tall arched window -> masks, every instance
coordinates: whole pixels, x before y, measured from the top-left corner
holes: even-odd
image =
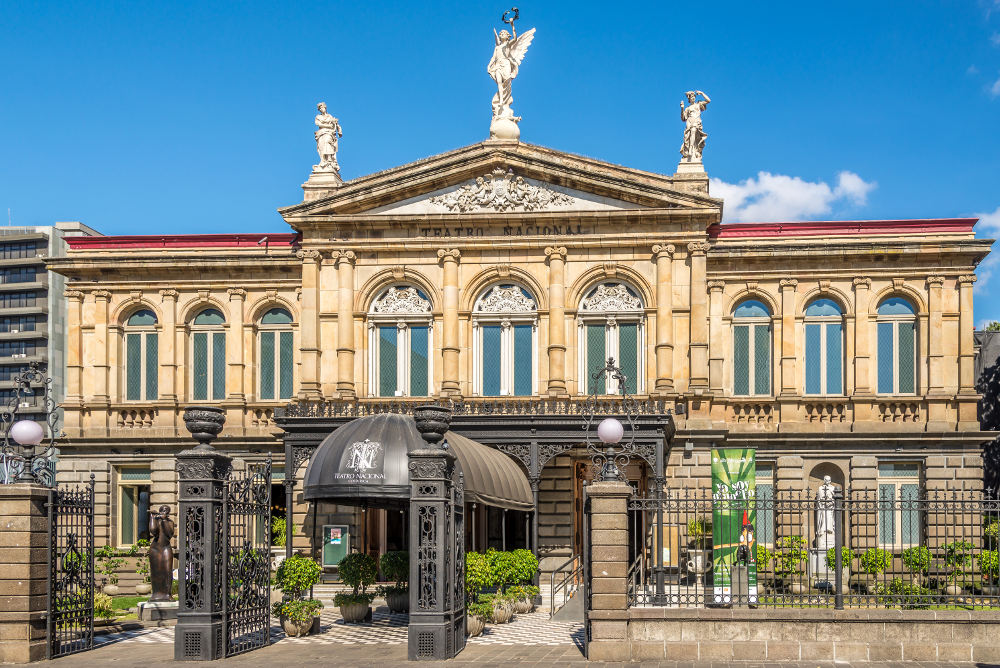
[[[631,287],[619,282],[606,282],[595,287],[582,299],[578,312],[579,333],[578,337],[580,388],[585,393],[612,394],[620,392],[617,381],[607,376],[599,382],[594,380],[593,375],[604,367],[608,358],[613,358],[626,377],[626,390],[630,393],[636,393],[639,387],[644,387],[643,372],[644,363],[643,330],[644,306],[640,297]]]
[[[393,286],[384,291],[371,305],[368,315],[369,339],[369,394],[373,396],[429,396],[431,389],[432,367],[430,353],[432,349],[431,304],[424,292],[412,286]]]
[[[733,341],[734,395],[750,396],[771,394],[771,313],[765,304],[757,300],[749,299],[740,303],[733,312]]]
[[[472,319],[473,333],[474,384],[475,392],[483,396],[525,396],[533,394],[536,388],[536,380],[534,371],[537,366],[536,352],[537,310],[536,302],[528,291],[516,284],[494,285],[485,291],[476,302]]]
[[[293,395],[294,359],[294,350],[291,314],[285,308],[276,307],[269,310],[262,316],[259,325],[259,398],[264,401],[279,399],[290,399]]]
[[[158,399],[158,335],[156,330],[157,320],[156,315],[150,309],[141,309],[132,314],[126,321],[124,330],[125,366],[125,400],[130,401],[152,401]]]
[[[820,298],[811,302],[805,310],[805,394],[820,395],[843,395],[843,314],[838,304],[828,298]]]
[[[221,400],[225,398],[226,362],[226,350],[224,325],[225,319],[222,313],[214,308],[205,308],[194,318],[191,327],[193,371],[192,376],[192,400]]]
[[[880,303],[877,310],[877,350],[878,394],[911,394],[916,392],[916,341],[915,337],[916,311],[910,302],[900,297],[889,297]]]

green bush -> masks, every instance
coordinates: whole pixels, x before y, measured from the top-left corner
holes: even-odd
[[[134,544],[130,550],[124,552],[120,552],[110,545],[105,545],[95,552],[96,572],[103,576],[107,584],[112,585],[117,585],[119,581],[118,571],[125,563],[124,556],[130,556],[134,555],[137,549]]]
[[[112,597],[102,592],[96,592],[94,595],[94,617],[110,621],[117,615],[114,609]]]
[[[389,551],[380,556],[380,562],[381,569],[384,576],[395,583],[396,587],[405,589],[405,586],[408,580],[410,567],[409,554],[407,551]]]
[[[878,548],[870,548],[861,556],[860,565],[863,572],[872,575],[877,575],[886,571],[891,566],[892,560],[892,554],[886,550]]]
[[[977,555],[977,559],[981,576],[986,581],[991,583],[996,581],[1000,567],[1000,560],[998,560],[998,550],[984,550]]]
[[[843,546],[842,545],[841,550],[842,568],[849,568],[856,555],[849,547]],[[826,555],[826,563],[828,568],[832,570],[836,568],[836,548],[828,548]]]
[[[928,608],[930,604],[929,595],[930,589],[915,584],[905,583],[900,578],[894,578],[888,583],[881,582],[876,583],[875,590],[878,603],[886,607],[892,607],[896,606],[908,609]]]
[[[766,570],[769,564],[774,557],[774,553],[762,544],[758,543],[757,542],[755,550],[756,554],[755,555],[758,574]]]
[[[145,539],[141,539],[136,542],[135,546],[137,554],[136,569],[136,573],[142,576],[143,583],[150,583],[150,566],[148,549],[151,541]]]
[[[775,574],[780,577],[787,577],[797,574],[799,565],[806,562],[808,558],[805,539],[800,535],[783,536],[777,540],[774,554],[775,568]]]
[[[465,556],[465,589],[468,602],[475,601],[482,590],[493,585],[492,575],[485,555],[475,552],[467,552]]]
[[[321,601],[313,599],[306,600],[302,599],[294,599],[274,603],[272,607],[272,612],[273,616],[279,618],[284,617],[296,623],[301,623],[309,620],[319,615],[320,610],[324,607]]]
[[[530,584],[533,580],[539,569],[539,563],[537,558],[531,551],[524,549],[513,550],[512,554],[515,563],[516,577],[515,582],[523,584]]]
[[[532,585],[516,585],[509,588],[506,593],[508,595],[515,600],[526,599],[530,599],[539,594],[539,588]]]
[[[692,545],[703,549],[711,544],[712,536],[712,524],[711,520],[703,517],[697,517],[689,520],[687,524],[688,536]]]
[[[304,592],[320,581],[322,569],[314,560],[301,555],[295,554],[281,562],[275,574],[275,588],[283,592],[288,597],[296,599],[302,598]]]
[[[278,547],[285,547],[287,543],[287,534],[286,519],[279,517],[271,517],[271,545]]]
[[[989,545],[996,547],[1000,531],[1000,520],[994,520],[991,522],[987,523],[984,529],[984,537]]]
[[[353,593],[339,593],[334,596],[334,604],[340,606],[353,603],[364,603],[369,604],[374,600],[376,593],[366,593],[367,587],[376,581],[377,569],[375,560],[372,556],[362,553],[352,553],[344,557],[339,564],[339,573],[342,580],[353,588]]]
[[[485,601],[476,599],[476,602],[467,603],[467,615],[478,617],[485,621],[491,621],[494,607],[492,599],[491,598]]]
[[[927,573],[931,562],[931,551],[925,546],[920,545],[908,548],[902,551],[901,555],[903,564],[915,575],[922,575]]]
[[[948,580],[954,582],[962,578],[967,572],[972,562],[974,545],[971,542],[962,540],[963,541],[954,541],[944,544],[942,547],[945,565],[948,572]]]
[[[492,582],[502,592],[511,585],[519,581],[519,570],[517,561],[512,552],[499,551],[492,549],[488,549],[485,556],[490,570]]]

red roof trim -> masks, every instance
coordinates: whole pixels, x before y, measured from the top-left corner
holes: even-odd
[[[71,250],[106,249],[144,249],[167,248],[222,248],[263,246],[266,242],[267,246],[290,246],[298,242],[300,235],[296,233],[255,233],[251,234],[205,234],[183,235],[137,235],[65,237]],[[261,243],[266,236],[267,241]]]
[[[708,232],[710,238],[790,237],[799,236],[823,236],[924,233],[972,233],[974,225],[978,222],[978,218],[958,218],[952,219],[883,220],[871,221],[827,221],[772,223],[716,224],[709,227]]]

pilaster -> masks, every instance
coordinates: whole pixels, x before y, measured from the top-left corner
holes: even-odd
[[[874,399],[871,371],[871,320],[869,316],[871,288],[871,279],[867,277],[854,277],[853,282],[855,297],[854,386],[854,423],[871,422],[875,420],[873,399]]]
[[[656,265],[656,293],[657,303],[656,316],[657,317],[655,351],[657,371],[654,392],[660,395],[674,393],[673,372],[673,350],[672,279],[672,260],[675,247],[671,244],[654,244],[652,248]]]
[[[797,385],[796,325],[795,320],[796,288],[798,284],[797,279],[781,279],[779,283],[781,294],[781,349],[780,372],[780,396],[798,396]]]
[[[975,431],[980,428],[977,414],[978,402],[978,395],[975,388],[974,349],[973,286],[978,278],[973,274],[958,276],[959,300],[959,386],[958,390],[959,402],[958,431]]]
[[[226,290],[229,296],[231,322],[227,347],[229,351],[227,369],[228,373],[227,380],[228,396],[230,400],[244,401],[246,397],[244,382],[244,355],[244,334],[246,289],[233,287]]]
[[[83,368],[82,357],[82,348],[83,344],[81,332],[83,292],[78,290],[65,290],[64,295],[67,301],[66,362],[66,396],[63,403],[64,411],[63,425],[70,434],[78,434],[82,426],[80,412],[83,406],[82,381]]]
[[[708,317],[706,267],[707,260],[706,255],[711,246],[707,241],[690,242],[687,247],[690,260],[691,281],[690,332],[690,387],[697,394],[701,390],[707,389],[709,384],[708,355]]]
[[[927,278],[928,294],[928,319],[927,336],[928,342],[927,417],[928,423],[926,428],[930,431],[944,431],[952,429],[949,425],[947,413],[950,396],[945,393],[944,378],[942,286],[945,280],[943,276],[931,276]]]
[[[110,405],[110,399],[108,391],[109,360],[108,340],[109,326],[109,305],[112,294],[107,290],[92,290],[91,294],[95,301],[93,346],[94,354],[94,391],[92,399],[92,403],[104,408]]]
[[[724,343],[725,337],[723,327],[723,292],[726,282],[719,280],[714,280],[707,283],[709,291],[709,386],[713,393],[723,392],[724,366]]]
[[[302,261],[302,291],[301,296],[302,304],[300,320],[300,361],[301,359],[298,399],[309,401],[322,399],[319,379],[320,353],[318,342],[319,316],[319,264],[321,260],[320,251],[313,249],[299,249],[296,254]]]
[[[443,331],[442,352],[442,396],[459,398],[461,392],[459,377],[459,360],[460,348],[458,311],[459,307],[459,291],[458,264],[461,254],[458,249],[438,249],[437,255],[443,266],[443,312],[442,327]]]
[[[567,248],[563,246],[549,246],[544,251],[548,262],[549,272],[549,318],[548,335],[549,376],[547,392],[550,397],[568,396],[565,359],[566,352],[565,331],[565,263],[567,255]]]
[[[159,338],[159,376],[158,380],[160,400],[170,402],[176,402],[178,398],[176,331],[176,317],[178,294],[177,290],[171,289],[163,289],[158,292],[161,298],[162,326],[162,334]]]
[[[351,250],[340,250],[331,254],[338,270],[339,283],[339,295],[337,313],[338,326],[337,349],[338,372],[337,390],[342,399],[354,399],[357,395],[354,368],[355,343],[353,310],[354,302],[354,267],[357,255]],[[316,362],[312,378],[314,385],[314,395],[319,397],[318,366],[318,349],[315,356]],[[308,307],[303,303],[303,311]]]

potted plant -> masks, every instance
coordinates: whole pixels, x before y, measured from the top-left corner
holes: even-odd
[[[314,618],[318,616],[323,604],[317,600],[304,598],[304,593],[319,581],[321,574],[321,567],[313,560],[301,555],[294,555],[280,564],[275,576],[275,588],[283,592],[283,599],[272,606],[272,614],[279,619],[288,637],[297,637],[307,635],[315,626]]]
[[[391,551],[383,554],[380,559],[380,564],[383,575],[395,584],[387,586],[380,586],[377,591],[379,595],[383,596],[390,611],[396,613],[406,613],[409,609],[408,579],[409,573],[409,553],[405,551]]]
[[[495,608],[492,618],[495,623],[501,624],[509,622],[513,616],[515,611],[513,599],[506,593],[508,588],[516,582],[519,574],[517,561],[512,552],[488,549],[485,555],[491,574],[491,581],[497,588],[497,593],[492,598]]]
[[[850,566],[856,555],[849,547],[841,546],[841,593],[846,593],[849,589],[849,578]],[[826,555],[826,564],[829,572],[835,573],[836,569],[836,548],[828,548]],[[834,586],[833,581],[830,586]]]
[[[524,549],[513,550],[513,557],[515,562],[516,578],[517,585],[511,588],[511,592],[514,599],[515,613],[527,613],[533,611],[535,606],[534,601],[539,592],[537,587],[533,586],[533,581],[538,571],[539,563],[537,558],[531,551]]]
[[[942,546],[948,584],[944,589],[946,594],[952,596],[958,596],[963,593],[964,583],[958,583],[963,580],[972,562],[973,543],[962,540],[947,543]]]
[[[135,543],[135,552],[137,553],[136,564],[136,574],[142,576],[142,581],[134,587],[137,595],[149,595],[152,590],[150,575],[150,568],[148,550],[150,542],[146,539],[141,539]]]
[[[808,551],[806,547],[806,541],[800,535],[782,536],[777,540],[774,556],[776,580],[781,582],[793,594],[803,594],[808,589],[798,576],[801,572],[801,565],[808,560]]]
[[[120,592],[118,585],[119,580],[118,571],[124,563],[124,558],[110,545],[105,545],[96,552],[95,557],[97,564],[96,571],[102,576],[103,587],[102,589],[105,594],[112,597],[117,596]]]
[[[911,584],[922,586],[930,565],[931,559],[931,552],[926,546],[920,545],[908,548],[902,551],[901,556],[902,561],[911,574]]]
[[[877,594],[876,584],[878,575],[885,572],[891,565],[892,561],[892,554],[886,550],[879,548],[868,548],[861,556],[859,561],[864,578],[864,584],[869,594]]]
[[[93,600],[93,609],[95,619],[100,619],[104,625],[110,624],[114,620],[116,613],[113,607],[113,603],[112,596],[101,592],[95,592]]]
[[[983,580],[982,590],[982,594],[986,596],[995,596],[1000,594],[1000,587],[997,583],[1000,572],[1000,562],[998,562],[998,549],[981,551],[977,556],[977,560],[981,576]]]
[[[351,593],[337,593],[334,598],[334,604],[339,607],[345,623],[359,623],[368,618],[375,594],[366,592],[367,587],[375,582],[377,571],[375,559],[370,555],[362,553],[353,553],[347,555],[339,562],[338,569],[342,581],[354,589]]]
[[[492,616],[493,608],[492,600],[488,601],[481,601],[479,597],[483,589],[492,585],[492,576],[485,555],[475,552],[467,552],[465,556],[465,585],[467,616],[466,631],[469,636],[479,635]]]
[[[288,537],[288,533],[285,518],[276,516],[271,516],[271,558],[275,568],[279,567],[285,556]]]

